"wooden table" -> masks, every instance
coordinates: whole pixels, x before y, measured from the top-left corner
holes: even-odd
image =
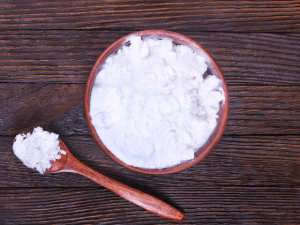
[[[75,174],[61,174],[41,175],[23,165],[13,154],[12,145],[15,135],[38,126],[58,134],[77,158],[92,168],[114,179],[158,197],[186,213],[186,217],[181,224],[255,224],[259,223],[276,224],[300,224],[300,45],[300,1],[98,1],[94,0],[80,1],[18,1],[1,0],[0,6],[0,224],[165,224],[175,223],[154,215],[132,204],[93,182]],[[181,33],[195,40],[210,52],[222,69],[228,85],[230,96],[230,113],[225,133],[216,148],[201,162],[185,171],[170,175],[154,176],[130,171],[117,164],[102,152],[92,137],[85,118],[83,99],[86,81],[90,71],[97,58],[108,46],[121,37],[132,32],[147,29],[164,29]]]

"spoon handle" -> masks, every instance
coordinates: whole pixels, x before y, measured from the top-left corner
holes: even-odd
[[[65,167],[62,171],[67,172],[71,172],[79,174],[84,176],[92,180],[110,190],[116,194],[133,203],[155,214],[168,219],[179,222],[182,221],[185,215],[181,212],[168,204],[152,196],[135,189],[127,186],[119,182],[105,176],[93,170],[84,164],[79,161],[74,157],[69,157]]]

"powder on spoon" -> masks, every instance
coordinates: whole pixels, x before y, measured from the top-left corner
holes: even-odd
[[[128,165],[149,169],[160,169],[174,166],[183,162],[194,158],[194,153],[204,145],[217,125],[218,113],[221,102],[225,99],[222,87],[222,81],[215,76],[210,75],[203,79],[203,75],[207,70],[207,65],[204,58],[185,45],[176,45],[169,39],[155,39],[147,38],[143,40],[138,36],[132,36],[125,41],[130,41],[130,45],[124,46],[115,53],[107,58],[95,79],[91,94],[90,105],[90,115],[93,126],[104,144],[115,156]]]
[[[40,127],[36,127],[32,133],[22,134],[17,135],[14,142],[13,147],[14,154],[23,162],[23,164],[30,168],[34,169],[35,168],[39,173],[43,174],[46,170],[51,168],[51,162],[49,161],[54,161],[61,158],[61,154],[66,154],[66,152],[60,149],[59,145],[58,134],[52,133],[45,131]]]

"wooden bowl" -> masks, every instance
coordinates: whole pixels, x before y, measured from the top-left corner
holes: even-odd
[[[196,164],[209,154],[219,141],[225,129],[229,111],[229,98],[228,89],[223,74],[215,61],[205,49],[197,43],[186,36],[173,32],[162,30],[144,30],[146,31],[141,31],[130,34],[121,38],[108,47],[100,56],[92,69],[87,82],[85,93],[85,111],[88,124],[93,136],[101,149],[115,161],[121,165],[131,170],[148,174],[169,174],[184,170]],[[137,35],[143,38],[150,37],[159,39],[164,38],[172,39],[175,44],[185,45],[191,48],[192,50],[205,57],[207,63],[210,74],[214,75],[221,79],[225,96],[225,101],[220,105],[219,114],[217,125],[207,142],[195,153],[195,158],[191,160],[166,169],[143,169],[128,165],[123,162],[110,152],[102,142],[91,122],[90,113],[90,97],[95,78],[102,66],[108,56],[114,53],[126,44],[126,39],[132,35]]]

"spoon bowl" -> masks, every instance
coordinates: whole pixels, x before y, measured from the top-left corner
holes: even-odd
[[[61,158],[56,160],[57,161],[51,161],[51,167],[45,171],[48,173],[57,173],[61,171],[66,165],[68,156],[70,153],[66,145],[59,139],[59,145],[60,149],[66,151],[66,154],[60,154],[61,156]],[[67,152],[66,150],[67,148]]]

